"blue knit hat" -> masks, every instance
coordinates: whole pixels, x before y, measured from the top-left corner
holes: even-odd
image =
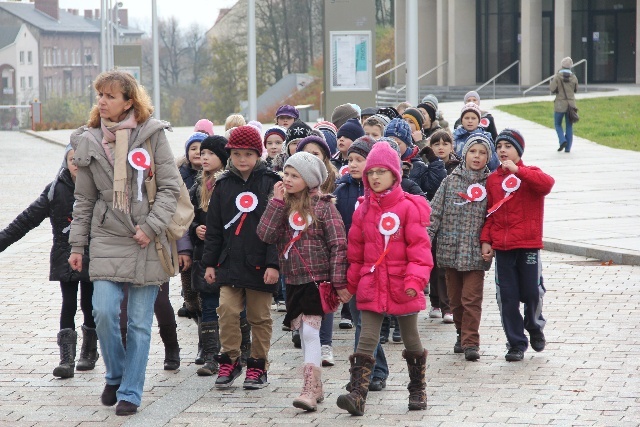
[[[188,139],[185,144],[185,154],[188,161],[189,155],[188,153],[190,145],[195,142],[202,142],[208,136],[206,133],[200,132],[194,132]]]
[[[348,120],[342,125],[338,131],[337,135],[337,139],[339,139],[343,136],[353,141],[365,135],[364,130],[360,122],[357,118],[353,118]]]
[[[384,134],[385,137],[397,137],[405,143],[408,148],[410,148],[414,145],[410,127],[408,123],[404,119],[400,118],[395,118],[385,127]]]

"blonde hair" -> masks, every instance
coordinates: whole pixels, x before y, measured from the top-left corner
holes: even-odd
[[[404,101],[406,102],[400,102],[396,107],[396,109],[398,112],[406,110],[408,108],[412,107],[412,105],[408,102]]]
[[[200,207],[203,212],[207,212],[212,192],[215,187],[216,179],[219,173],[224,170],[224,164],[222,169],[217,171],[206,171],[202,170],[201,173],[200,203]],[[207,184],[208,182],[212,183],[210,190]]]
[[[226,131],[234,127],[237,127],[246,125],[246,122],[243,116],[239,114],[233,114],[229,116],[228,116],[225,122],[225,131]]]
[[[335,181],[337,180],[338,172],[334,165],[329,161],[331,160],[323,156],[324,157],[323,162],[324,163],[328,173],[327,178],[324,183],[320,187],[320,191],[324,194],[332,194],[336,187]]]
[[[114,70],[100,73],[93,82],[93,86],[97,92],[101,92],[107,87],[113,90],[116,88],[120,90],[125,101],[132,100],[132,107],[137,123],[142,123],[148,120],[151,116],[154,110],[149,96],[143,86],[138,83],[132,75],[123,71]],[[101,126],[101,119],[97,103],[92,107],[87,124],[89,128],[97,128]]]

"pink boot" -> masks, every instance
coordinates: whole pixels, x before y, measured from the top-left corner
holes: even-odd
[[[323,398],[322,391],[316,391],[316,384],[314,372],[315,367],[319,372],[319,369],[312,364],[308,363],[303,366],[303,387],[301,395],[293,401],[293,406],[307,411],[317,411],[317,406],[318,398]],[[317,374],[318,378],[319,374]]]

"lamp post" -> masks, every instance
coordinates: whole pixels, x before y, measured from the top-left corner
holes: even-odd
[[[155,107],[154,114],[155,118],[159,120],[161,119],[160,91],[159,76],[159,40],[157,16],[157,0],[152,0],[152,34],[153,56],[153,102]]]
[[[248,80],[248,115],[249,120],[257,120],[257,108],[256,57],[256,40],[255,17],[255,0],[248,0]]]

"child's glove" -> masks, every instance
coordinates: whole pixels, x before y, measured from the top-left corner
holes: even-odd
[[[419,154],[424,157],[430,162],[437,160],[438,158],[437,156],[430,146],[427,145],[421,150]]]

